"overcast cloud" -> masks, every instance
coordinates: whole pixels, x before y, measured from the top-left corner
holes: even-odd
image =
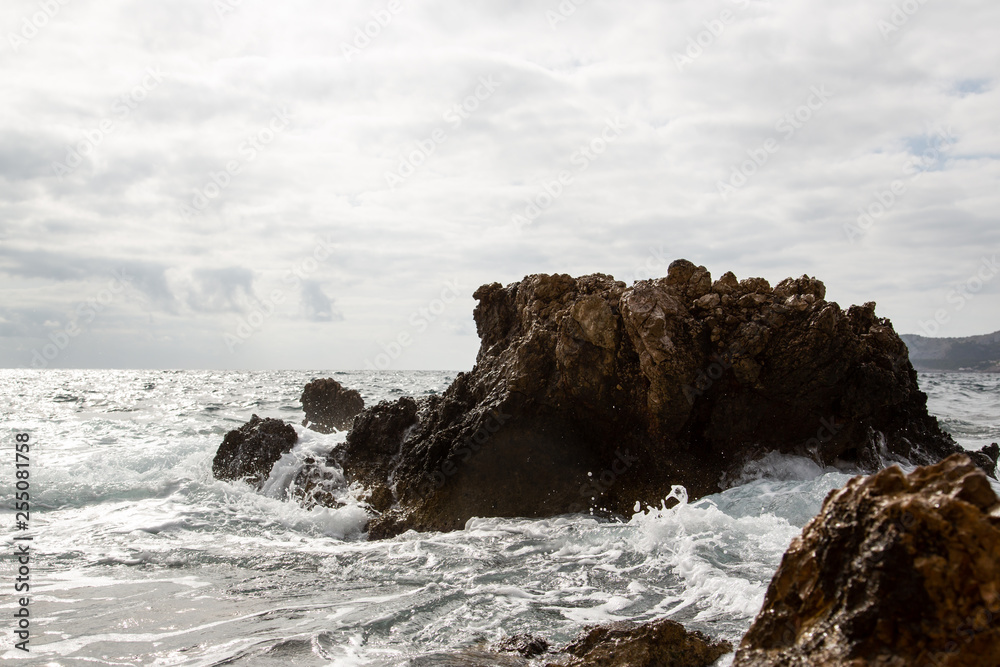
[[[807,273],[826,281],[829,298],[845,306],[873,300],[900,332],[963,336],[1000,330],[1000,241],[999,4],[985,0],[708,1],[495,0],[490,2],[189,0],[7,0],[0,15],[0,365],[10,367],[471,368],[477,347],[471,294],[481,283],[515,281],[530,273],[608,273],[627,281],[665,274],[668,261],[683,256],[713,271],[778,280]]]

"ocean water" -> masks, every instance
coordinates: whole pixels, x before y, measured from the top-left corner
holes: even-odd
[[[690,504],[682,487],[675,488],[669,506],[639,507],[627,523],[609,523],[583,514],[539,520],[473,518],[464,530],[446,534],[407,534],[388,541],[368,542],[362,532],[367,515],[345,488],[342,508],[305,508],[283,499],[302,458],[324,454],[344,440],[344,433],[321,435],[301,428],[300,390],[311,378],[331,376],[361,392],[368,405],[382,399],[443,392],[454,373],[2,370],[0,376],[3,455],[0,532],[5,551],[0,578],[0,661],[42,665],[254,665],[415,666],[470,664],[460,656],[513,633],[532,632],[557,645],[573,638],[584,625],[621,619],[646,620],[665,616],[736,644],[759,609],[766,587],[790,541],[817,511],[829,490],[842,486],[851,475],[793,457],[771,457],[747,472],[740,486]],[[976,448],[1000,438],[1000,375],[921,374],[930,409],[965,447]],[[295,423],[301,442],[277,464],[262,492],[211,477],[211,460],[226,431],[245,423],[252,413]],[[30,654],[14,649],[13,537],[31,535]],[[27,532],[14,529],[14,433],[30,434],[31,515]]]

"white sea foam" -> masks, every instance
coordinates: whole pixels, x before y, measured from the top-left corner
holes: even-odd
[[[768,455],[747,470],[740,485],[696,502],[686,502],[679,488],[667,504],[638,509],[627,522],[613,523],[580,514],[535,520],[476,518],[454,533],[407,534],[381,542],[364,541],[365,510],[348,487],[336,490],[343,507],[307,509],[285,497],[304,459],[322,462],[345,434],[322,435],[297,426],[303,417],[296,401],[304,383],[322,374],[289,372],[0,371],[0,383],[20,428],[32,432],[32,521],[38,565],[33,591],[46,610],[33,620],[33,658],[37,663],[107,665],[136,663],[168,666],[372,665],[398,667],[419,656],[491,641],[519,632],[541,634],[556,644],[572,639],[584,624],[624,618],[641,621],[667,616],[710,634],[737,641],[750,623],[787,544],[816,513],[829,490],[844,485],[851,472],[822,468],[802,458]],[[261,493],[244,483],[214,480],[211,461],[226,431],[246,421],[252,412],[296,424],[299,443],[277,463]],[[358,373],[332,376],[361,390],[366,401],[444,390],[454,374]],[[974,386],[950,400],[967,422],[984,421],[979,435],[997,426],[996,417],[976,416]],[[12,506],[12,489],[2,487],[0,503]],[[0,661],[20,657],[0,648]],[[948,377],[934,391],[948,395]],[[335,468],[328,471],[335,486],[341,481]],[[9,524],[0,533],[10,540]]]

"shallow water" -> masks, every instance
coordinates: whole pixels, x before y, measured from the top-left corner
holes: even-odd
[[[277,464],[263,493],[211,478],[211,460],[225,432],[256,414],[301,422],[300,388],[313,377],[331,376],[360,390],[366,401],[443,392],[454,373],[352,373],[172,371],[0,371],[6,451],[12,451],[13,432],[30,433],[33,550],[30,655],[2,644],[0,659],[40,665],[416,665],[446,664],[453,650],[481,646],[511,633],[533,632],[557,644],[572,638],[584,624],[620,619],[646,620],[666,616],[713,635],[738,641],[759,608],[767,585],[788,543],[815,513],[829,490],[843,485],[850,475],[792,457],[771,457],[757,469],[764,477],[690,504],[638,509],[627,523],[610,523],[580,514],[539,520],[473,519],[462,532],[406,535],[373,544],[364,540],[365,512],[345,489],[343,508],[306,510],[282,498],[303,457],[324,454],[343,440],[343,434],[320,435],[297,426],[300,444]],[[930,396],[930,408],[965,446],[977,448],[998,438],[997,377],[929,373],[920,379]],[[4,486],[0,500],[12,519],[13,488]],[[13,594],[4,594],[0,617],[12,618]],[[1,531],[8,547],[15,533],[10,519]],[[13,568],[6,564],[1,577],[11,582]]]

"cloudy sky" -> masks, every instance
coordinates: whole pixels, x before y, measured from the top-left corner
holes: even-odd
[[[849,0],[821,5],[803,0],[631,0],[358,1],[164,0],[5,0],[0,15],[0,366],[188,368],[470,368],[477,349],[471,294],[480,283],[515,281],[530,273],[608,273],[627,281],[661,275],[678,256],[739,277],[817,275],[841,306],[873,300],[900,332],[963,336],[1000,330],[1000,277],[995,263],[1000,244],[999,4],[988,0]]]

